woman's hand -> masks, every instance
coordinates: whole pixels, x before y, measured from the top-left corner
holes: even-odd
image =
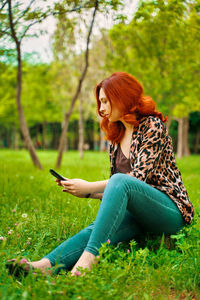
[[[63,186],[63,192],[67,192],[77,197],[84,198],[89,192],[90,194],[90,183],[87,181],[80,179],[70,179],[66,178],[65,177],[66,181],[62,181],[56,180],[59,186]]]

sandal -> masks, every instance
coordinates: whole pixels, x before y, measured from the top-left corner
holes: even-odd
[[[24,258],[20,259],[22,260],[14,259],[8,260],[6,263],[6,267],[11,275],[15,276],[16,277],[24,277],[28,275],[34,268],[29,264],[28,265],[28,261]]]

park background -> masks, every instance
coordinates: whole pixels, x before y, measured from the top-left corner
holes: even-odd
[[[121,1],[117,0],[107,1],[68,0],[58,1],[32,0],[28,1],[2,0],[0,6],[0,145],[1,177],[1,265],[1,279],[0,294],[3,299],[55,298],[92,299],[110,298],[141,299],[198,299],[200,286],[199,229],[199,181],[200,103],[199,99],[200,91],[199,77],[200,73],[200,0]],[[115,71],[125,71],[131,73],[143,84],[146,95],[150,95],[155,101],[159,110],[169,119],[166,125],[172,138],[179,168],[190,197],[195,207],[196,217],[194,224],[169,241],[164,238],[160,240],[149,239],[120,246],[116,249],[103,247],[101,265],[85,278],[76,280],[65,276],[36,280],[30,276],[19,283],[7,276],[5,269],[5,260],[11,257],[24,256],[37,259],[58,244],[92,222],[98,210],[99,202],[91,199],[77,201],[75,197],[67,196],[66,203],[53,184],[53,180],[48,173],[49,168],[56,167],[65,176],[83,178],[90,181],[109,178],[109,164],[104,134],[100,129],[100,120],[97,115],[94,89],[96,84]],[[125,284],[124,290],[118,289],[121,283]]]

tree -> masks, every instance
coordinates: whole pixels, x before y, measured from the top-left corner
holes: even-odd
[[[21,46],[23,39],[27,37],[29,29],[35,25],[35,24],[40,23],[46,18],[51,15],[57,14],[61,14],[69,12],[80,11],[84,5],[87,7],[89,2],[85,1],[65,1],[67,4],[67,10],[59,2],[55,2],[54,9],[53,9],[48,5],[43,9],[40,7],[33,7],[35,0],[30,0],[29,4],[24,8],[22,9],[24,3],[19,1],[9,0],[3,0],[0,9],[0,18],[1,22],[0,29],[0,37],[5,40],[7,36],[9,41],[10,42],[14,42],[16,48],[17,54],[17,87],[16,100],[18,112],[21,131],[30,154],[33,162],[36,167],[43,168],[37,156],[34,146],[32,142],[21,102],[22,84],[22,63]]]
[[[199,98],[199,87],[198,83],[199,71],[199,54],[200,47],[199,38],[200,34],[199,17],[199,8],[198,1],[190,1],[163,0],[159,1],[141,1],[138,10],[132,20],[129,24],[120,24],[114,27],[110,32],[110,36],[112,43],[112,47],[108,54],[107,67],[114,69],[124,70],[131,73],[144,83],[145,91],[153,97],[164,114],[168,114],[174,117],[178,117],[178,112],[184,107],[183,121],[179,127],[184,123],[184,133],[179,135],[179,144],[184,151],[180,151],[180,155],[184,155],[188,153],[187,133],[187,127],[186,120],[190,111],[196,110],[196,103]]]
[[[70,116],[72,112],[74,105],[80,93],[82,85],[82,83],[85,77],[89,63],[88,59],[89,57],[89,47],[90,39],[94,23],[95,17],[98,7],[98,0],[95,3],[95,7],[93,13],[92,19],[88,34],[87,39],[87,45],[85,55],[85,65],[80,78],[79,81],[76,91],[73,97],[71,102],[70,107],[67,113],[65,113],[65,117],[63,127],[61,136],[59,144],[58,152],[58,156],[56,166],[59,168],[61,164],[62,154],[64,149],[64,145],[65,137],[69,121]]]
[[[12,145],[16,148],[18,147],[17,139],[18,137],[17,131],[18,125],[18,120],[17,116],[16,109],[15,110],[16,105],[14,101],[16,89],[16,67],[12,65],[11,66],[9,61],[0,63],[0,124],[2,128],[1,129],[1,139],[4,145],[7,145],[8,147]],[[10,132],[9,136],[5,133]],[[14,144],[12,141],[14,137]]]
[[[82,103],[84,114],[84,120],[89,118],[93,120],[94,124],[94,143],[95,149],[100,149],[100,151],[105,151],[105,145],[104,132],[99,128],[101,119],[97,114],[96,107],[96,99],[94,93],[94,89],[97,83],[103,80],[102,79],[107,77],[110,75],[110,71],[105,69],[106,52],[108,47],[109,41],[107,35],[107,31],[101,28],[101,35],[93,38],[92,43],[92,47],[90,51],[90,67],[88,70],[84,83],[84,87],[81,92]]]
[[[47,124],[54,122],[59,122],[62,117],[61,110],[61,104],[57,100],[54,94],[54,90],[52,89],[52,85],[54,81],[54,75],[55,75],[52,64],[48,64],[40,63],[35,64],[28,62],[24,62],[23,72],[24,76],[22,102],[28,125],[31,126],[37,125],[38,129],[42,125],[42,143],[44,150],[47,146]]]
[[[15,2],[14,6],[12,5],[14,1],[8,0],[3,2],[1,9],[1,14],[0,16],[4,23],[2,23],[0,29],[1,37],[7,35],[10,39],[14,41],[17,53],[17,87],[16,100],[19,117],[20,126],[25,142],[35,166],[42,168],[42,166],[37,156],[34,146],[32,142],[27,124],[25,118],[24,113],[21,102],[22,82],[22,66],[21,45],[22,41],[27,34],[28,30],[37,22],[39,22],[39,20],[36,21],[35,18],[31,17],[31,6],[34,0],[32,0],[26,8],[21,12],[19,8],[22,3]],[[26,26],[20,22],[26,20],[30,20],[30,23]],[[8,9],[8,13],[4,12],[6,7]],[[17,29],[21,26],[19,25],[23,26],[21,30]],[[6,19],[8,16],[8,20]]]
[[[81,96],[79,98],[79,140],[78,149],[80,153],[80,158],[83,159],[84,153],[84,128],[83,111],[83,100]]]
[[[62,156],[64,148],[66,132],[68,127],[70,117],[73,110],[74,105],[77,100],[80,93],[81,92],[82,84],[86,75],[89,64],[89,46],[92,32],[95,18],[96,14],[98,10],[108,9],[107,5],[114,9],[118,9],[117,8],[120,3],[120,1],[116,0],[109,1],[104,1],[94,0],[96,1],[91,1],[89,2],[90,6],[88,7],[94,7],[93,14],[90,26],[89,27],[87,38],[85,55],[84,56],[84,67],[80,76],[76,90],[74,96],[73,96],[71,101],[69,110],[65,113],[65,117],[64,119],[62,131],[59,144],[57,161],[56,163],[56,167],[59,168],[61,164]]]

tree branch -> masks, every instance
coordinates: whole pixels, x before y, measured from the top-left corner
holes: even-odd
[[[86,6],[81,6],[75,7],[71,9],[67,10],[68,9],[61,11],[63,12],[55,12],[53,11],[47,14],[44,13],[42,17],[41,15],[41,18],[36,20],[28,25],[24,31],[19,38],[17,36],[15,31],[15,27],[19,21],[20,20],[23,18],[28,11],[31,6],[35,1],[36,0],[31,0],[28,6],[18,18],[15,22],[13,22],[12,9],[12,7],[11,0],[8,0],[3,4],[2,9],[8,2],[9,19],[11,31],[11,34],[8,33],[8,32],[1,30],[2,33],[10,36],[14,39],[16,43],[20,43],[27,33],[30,28],[34,25],[39,23],[50,16],[55,16],[61,14],[67,13],[80,11],[81,9],[85,7]],[[98,1],[95,2],[98,3]]]
[[[64,147],[64,144],[66,132],[68,125],[70,116],[73,110],[74,105],[80,93],[83,81],[87,71],[87,69],[89,65],[88,59],[89,57],[89,47],[90,39],[92,31],[96,13],[98,9],[99,0],[96,0],[95,2],[95,6],[91,23],[88,33],[87,40],[87,45],[85,55],[85,66],[82,73],[81,77],[80,77],[78,85],[75,93],[72,99],[69,110],[65,113],[64,125],[62,131],[59,144],[58,152],[58,156],[56,164],[56,165],[59,169],[61,163],[62,155]]]
[[[99,0],[96,0],[95,5],[95,6],[91,23],[88,34],[87,39],[87,45],[85,55],[85,66],[81,76],[79,80],[79,83],[75,94],[72,100],[69,110],[67,114],[70,115],[73,109],[74,104],[79,94],[81,89],[82,83],[86,74],[88,66],[89,66],[89,45],[92,31],[94,23],[96,13],[98,9]]]
[[[13,36],[8,32],[5,30],[0,29],[0,32],[2,35],[5,34],[11,37]],[[2,5],[0,9],[0,11],[4,9],[2,8],[4,8],[7,3],[8,5],[8,0],[6,0]]]
[[[18,18],[14,23],[14,25],[16,25],[20,19],[24,17],[24,16],[27,12],[31,6],[35,1],[36,0],[31,0],[28,6],[27,7]]]
[[[7,0],[2,4],[2,8],[1,6],[0,11],[2,10],[7,3],[8,1]]]
[[[38,20],[34,21],[34,22],[29,24],[24,31],[20,38],[20,41],[22,41],[22,40],[30,28],[34,25],[41,22],[40,20]]]
[[[55,16],[61,14],[72,12],[75,12],[81,10],[81,9],[86,7],[82,6],[77,6],[79,7],[75,7],[70,10],[64,10],[61,12],[57,11],[59,12],[53,12],[47,16],[51,15]]]
[[[12,11],[12,7],[11,0],[8,0],[8,8],[9,16],[9,20],[11,31],[11,35],[15,41],[16,45],[20,44],[19,43],[19,41],[16,35],[16,33],[14,27],[13,20]]]
[[[0,30],[0,33],[8,35],[9,37],[13,37],[12,36],[9,32],[2,30]]]
[[[20,40],[21,42],[22,40],[26,34],[29,29],[34,25],[41,22],[43,20],[41,19],[39,19],[28,25],[23,34],[21,35]],[[65,10],[61,13],[63,14],[64,13],[68,13],[78,11],[82,8],[84,7],[78,6],[80,7],[75,7],[70,10]],[[52,16],[53,16],[61,14],[60,12],[52,12],[48,14],[43,17],[43,19],[49,18],[47,17]]]
[[[96,0],[95,4],[95,8],[94,10],[92,19],[90,27],[88,34],[87,41],[87,45],[85,54],[85,58],[86,64],[88,64],[89,48],[90,40],[93,27],[96,13],[98,9],[98,0]]]

